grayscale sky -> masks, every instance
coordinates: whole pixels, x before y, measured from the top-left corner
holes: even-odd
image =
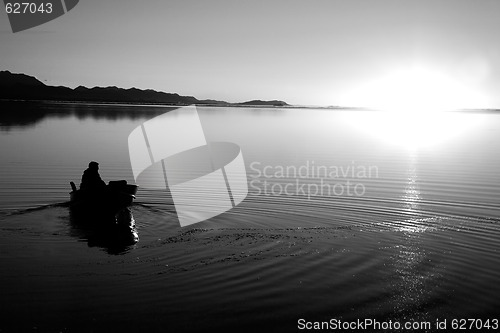
[[[477,107],[500,108],[500,0],[448,0],[444,1],[366,0],[326,1],[314,0],[265,0],[136,1],[128,0],[80,0],[79,4],[71,11],[59,18],[33,29],[12,34],[5,10],[0,16],[0,69],[33,75],[49,85],[84,86],[110,86],[148,88],[198,97],[238,102],[254,99],[281,99],[293,104],[310,105],[364,105],[371,97],[369,93],[388,97],[397,92],[397,80],[413,79],[410,68],[424,69],[420,79],[435,82],[434,90],[443,89],[443,95],[449,97],[466,95],[465,91],[482,98],[462,99]]]

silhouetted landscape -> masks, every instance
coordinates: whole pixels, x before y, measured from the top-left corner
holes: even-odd
[[[112,103],[134,103],[155,104],[178,105],[192,105],[190,104],[221,106],[288,106],[287,102],[276,100],[268,101],[256,100],[240,103],[229,103],[225,101],[214,100],[210,99],[200,100],[192,96],[182,96],[178,94],[162,92],[149,89],[145,90],[134,88],[126,89],[113,86],[109,87],[97,87],[89,88],[82,86],[73,89],[63,86],[49,86],[40,81],[35,77],[24,74],[11,73],[10,71],[0,71],[0,99],[7,100],[19,100],[74,101],[89,102]]]

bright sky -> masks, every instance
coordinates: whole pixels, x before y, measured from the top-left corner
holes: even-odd
[[[38,27],[13,35],[5,11],[0,16],[0,69],[33,75],[50,85],[83,86],[110,86],[148,88],[192,96],[238,102],[254,99],[280,99],[292,104],[309,105],[363,105],[396,106],[407,101],[423,104],[432,103],[457,106],[500,108],[500,45],[498,37],[500,30],[500,1],[496,0],[420,0],[416,1],[394,0],[299,1],[291,0],[240,0],[180,1],[82,0],[74,9],[61,17]],[[389,102],[394,95],[399,96],[397,102]]]

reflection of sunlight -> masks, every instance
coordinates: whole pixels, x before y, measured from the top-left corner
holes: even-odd
[[[403,112],[391,111],[385,112],[367,111],[365,112],[352,112],[344,118],[351,126],[355,130],[361,131],[363,135],[368,135],[388,143],[399,145],[409,148],[413,148],[429,146],[438,144],[461,135],[467,131],[474,129],[484,118],[477,115],[473,115],[462,112],[442,112],[438,111],[426,112]]]
[[[405,207],[407,211],[411,212],[415,212],[419,206],[420,196],[420,192],[418,188],[417,179],[416,163],[415,158],[416,160],[415,154],[411,154],[411,164],[408,171],[407,182],[403,199],[405,203]]]
[[[418,218],[421,199],[421,195],[418,186],[418,179],[416,159],[416,155],[412,154],[407,177],[407,181],[404,193],[402,198],[403,204],[403,211],[411,217],[396,226],[396,231],[401,232],[403,236],[400,244],[395,247],[397,252],[393,256],[395,270],[398,278],[393,283],[393,287],[398,290],[394,299],[395,305],[395,310],[414,320],[418,320],[418,312],[411,310],[418,307],[422,302],[425,297],[425,287],[429,277],[425,273],[421,271],[421,264],[427,261],[427,256],[425,251],[421,246],[422,238],[429,227],[425,225],[427,219]]]
[[[418,179],[416,167],[416,156],[412,153],[411,159],[411,163],[408,171],[407,182],[404,194],[402,198],[404,205],[404,211],[411,215],[413,215],[416,217],[410,219],[403,224],[398,230],[406,233],[425,232],[428,228],[428,227],[420,223],[422,220],[418,218],[420,202],[421,200],[420,191],[418,187],[417,179]]]

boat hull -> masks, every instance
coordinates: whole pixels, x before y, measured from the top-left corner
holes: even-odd
[[[124,209],[130,206],[135,198],[135,194],[138,188],[136,185],[130,185],[125,183],[115,182],[110,182],[110,184],[98,190],[91,190],[75,189],[70,192],[70,208],[75,212],[86,215],[105,217],[110,217],[114,216]]]

